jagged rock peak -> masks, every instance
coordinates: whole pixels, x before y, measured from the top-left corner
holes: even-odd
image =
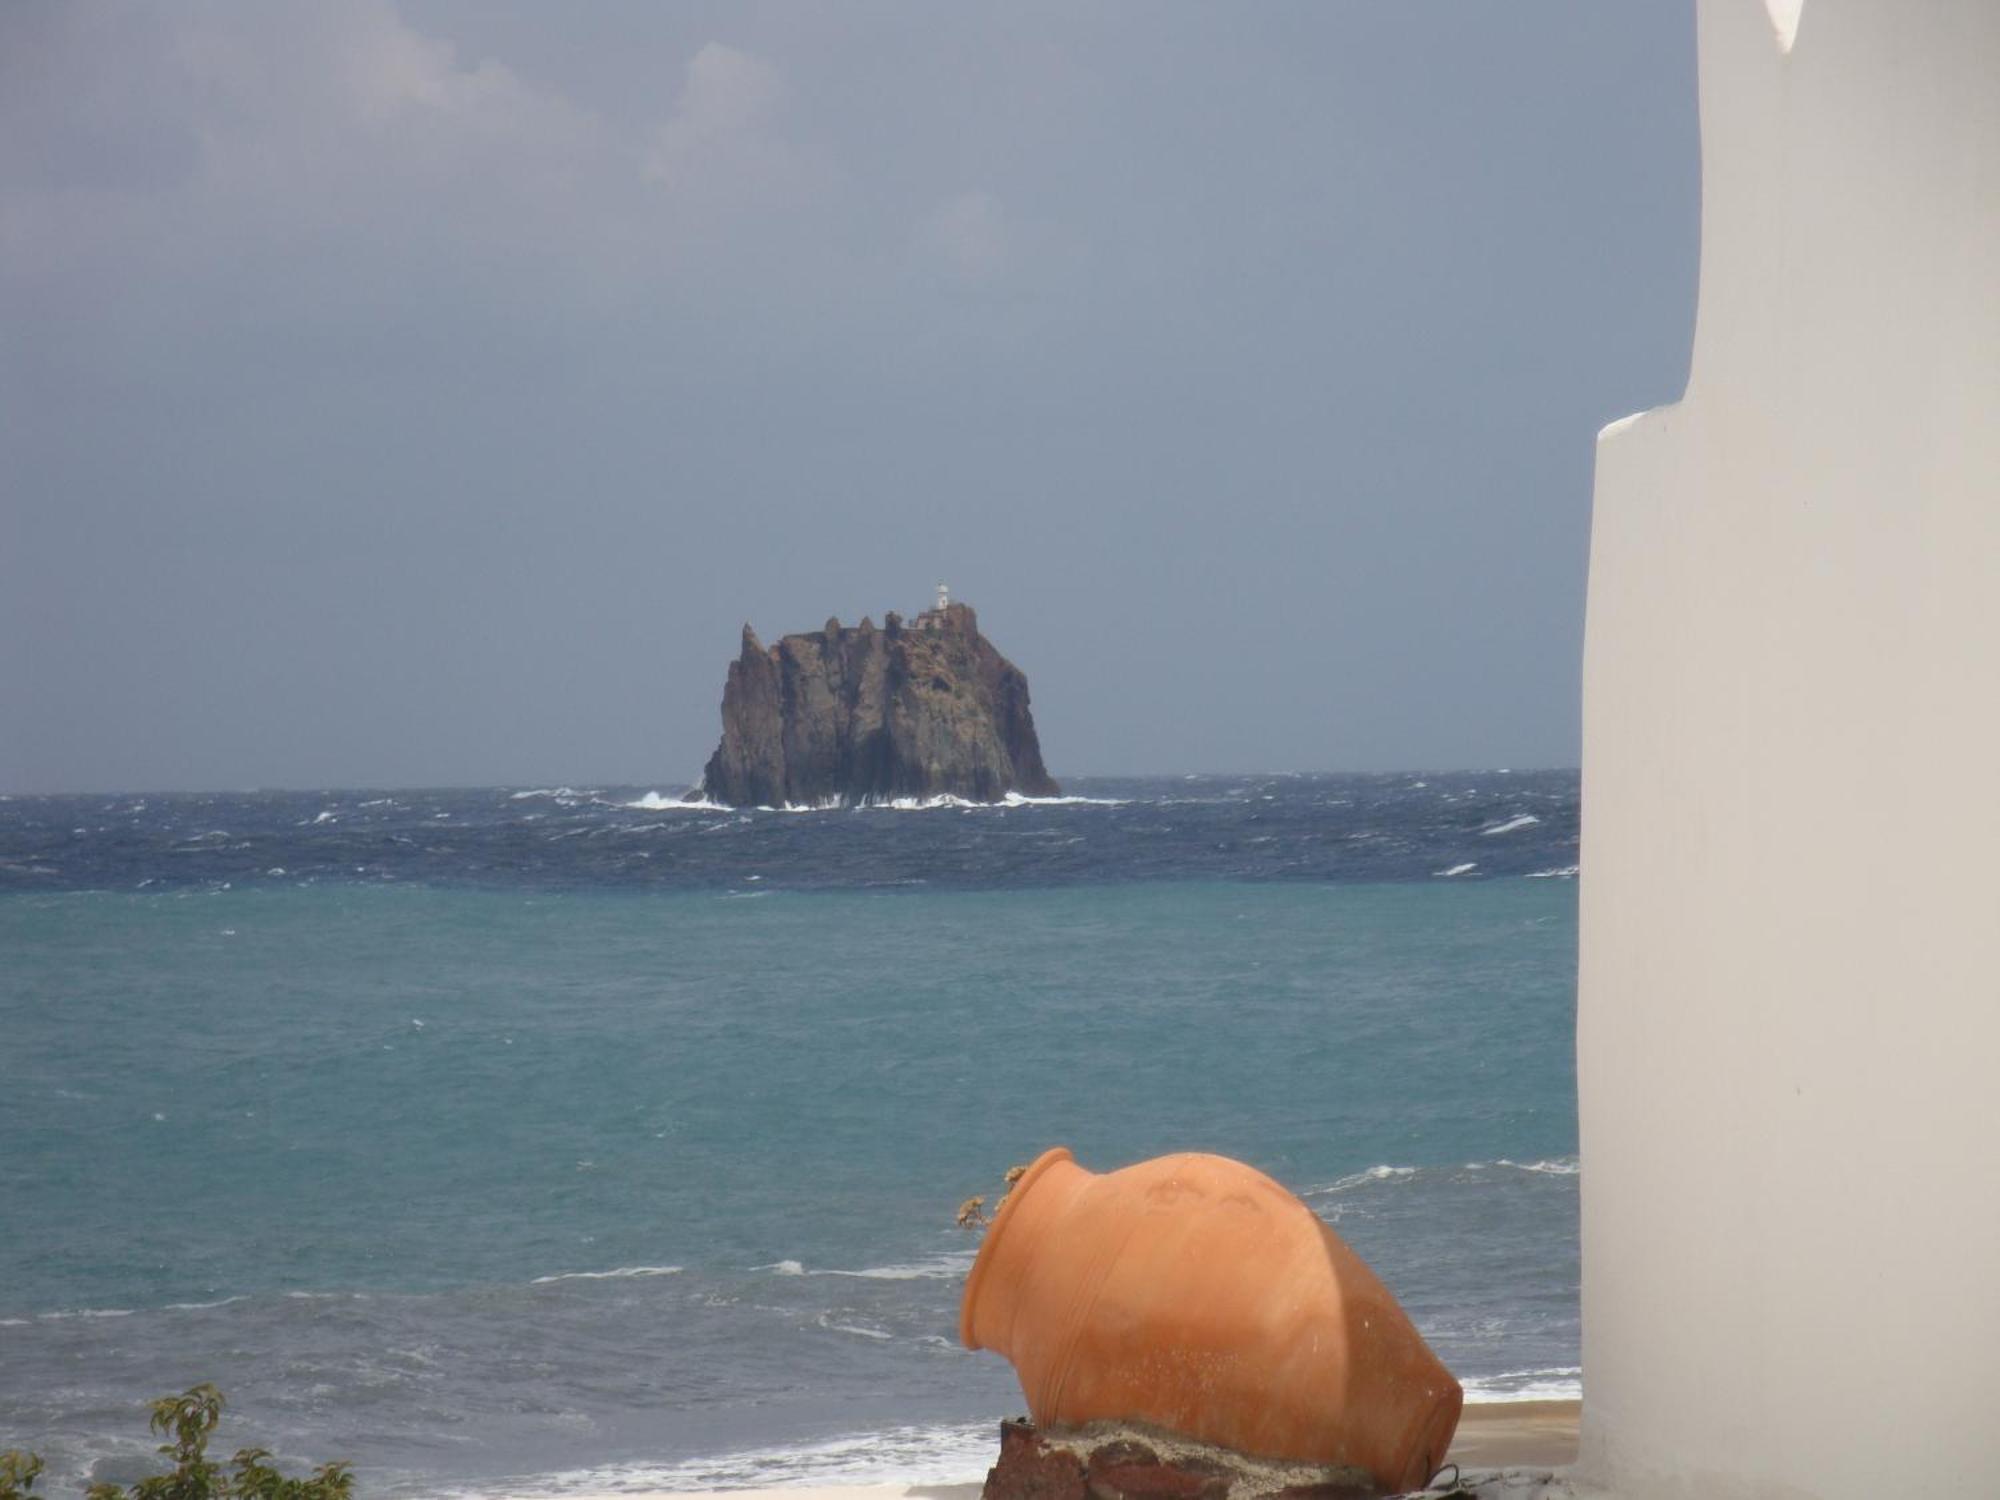
[[[822,632],[787,635],[766,649],[746,622],[741,654],[729,667],[723,695],[721,741],[705,768],[701,795],[734,806],[823,806],[951,795],[975,801],[999,801],[1012,791],[1039,797],[1060,794],[1042,762],[1025,676],[981,635],[971,606],[954,602],[908,620],[891,610],[879,633],[868,618],[850,629],[829,617]]]

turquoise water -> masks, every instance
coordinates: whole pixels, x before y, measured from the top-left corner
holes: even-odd
[[[957,1203],[1056,1142],[1096,1169],[1183,1148],[1241,1156],[1302,1193],[1380,1272],[1476,1394],[1573,1389],[1577,1359],[1573,1038],[1575,887],[1571,880],[1437,880],[1382,884],[1158,880],[981,889],[775,889],[744,878],[728,889],[507,888],[360,882],[208,884],[0,897],[0,1017],[9,1039],[10,1085],[1,1101],[0,1442],[36,1445],[63,1478],[127,1476],[148,1448],[140,1402],[204,1378],[232,1394],[231,1433],[299,1459],[349,1458],[378,1493],[511,1481],[552,1491],[606,1478],[727,1485],[904,1472],[973,1475],[1019,1396],[1004,1361],[955,1347],[956,1296],[977,1241],[951,1225]]]

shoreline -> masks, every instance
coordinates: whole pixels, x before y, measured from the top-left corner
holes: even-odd
[[[1553,1470],[1575,1462],[1581,1406],[1579,1399],[1467,1403],[1445,1462],[1470,1470],[1524,1467]],[[971,1477],[953,1482],[818,1484],[761,1488],[685,1491],[629,1489],[565,1493],[559,1500],[746,1500],[979,1500],[984,1477]],[[526,1500],[496,1490],[482,1500]],[[998,1456],[997,1419],[994,1456]]]

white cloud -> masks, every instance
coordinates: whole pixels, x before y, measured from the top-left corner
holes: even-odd
[[[812,199],[831,185],[835,174],[826,153],[791,143],[779,130],[788,92],[781,74],[774,65],[749,53],[710,41],[691,58],[673,116],[657,131],[645,163],[646,178],[713,211],[727,212],[782,206]]]
[[[504,235],[546,251],[550,225],[569,217],[589,183],[633,167],[604,120],[556,91],[536,86],[497,60],[466,61],[451,42],[419,33],[387,3],[265,8],[200,7],[157,12],[127,32],[87,4],[65,13],[67,24],[37,38],[36,66],[47,86],[12,109],[0,101],[0,136],[34,141],[36,162],[0,149],[0,226],[16,275],[66,275],[89,268],[107,283],[162,277],[178,280],[314,250],[345,256],[391,253],[429,220],[426,250],[451,237]],[[149,162],[147,171],[78,170],[103,160]],[[92,100],[117,100],[115,114],[94,107]]]
[[[916,239],[920,249],[956,277],[972,283],[992,282],[1005,274],[1013,258],[1013,238],[1005,211],[998,198],[986,191],[967,191],[948,198],[935,206],[919,223]]]
[[[81,0],[11,38],[0,36],[0,296],[30,308],[67,308],[58,326],[65,347],[165,349],[220,321],[249,329],[407,327],[433,304],[476,304],[544,322],[738,298],[760,305],[781,294],[817,307],[870,262],[833,153],[796,132],[786,79],[773,61],[712,40],[694,50],[662,120],[617,121],[523,70],[419,29],[388,0],[278,7],[201,3],[127,15]]]

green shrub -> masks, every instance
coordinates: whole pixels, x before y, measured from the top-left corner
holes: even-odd
[[[33,1492],[43,1466],[39,1456],[15,1450],[0,1453],[0,1500],[39,1500]]]
[[[230,1472],[206,1459],[206,1446],[225,1405],[221,1391],[205,1382],[178,1396],[167,1396],[151,1404],[151,1430],[171,1437],[158,1451],[175,1465],[170,1472],[141,1479],[128,1488],[103,1482],[88,1488],[85,1500],[351,1500],[353,1480],[348,1464],[326,1464],[306,1478],[288,1478],[271,1466],[267,1449],[243,1448],[233,1455]],[[0,1500],[44,1500],[33,1491],[43,1465],[37,1456],[15,1450],[0,1454]]]

